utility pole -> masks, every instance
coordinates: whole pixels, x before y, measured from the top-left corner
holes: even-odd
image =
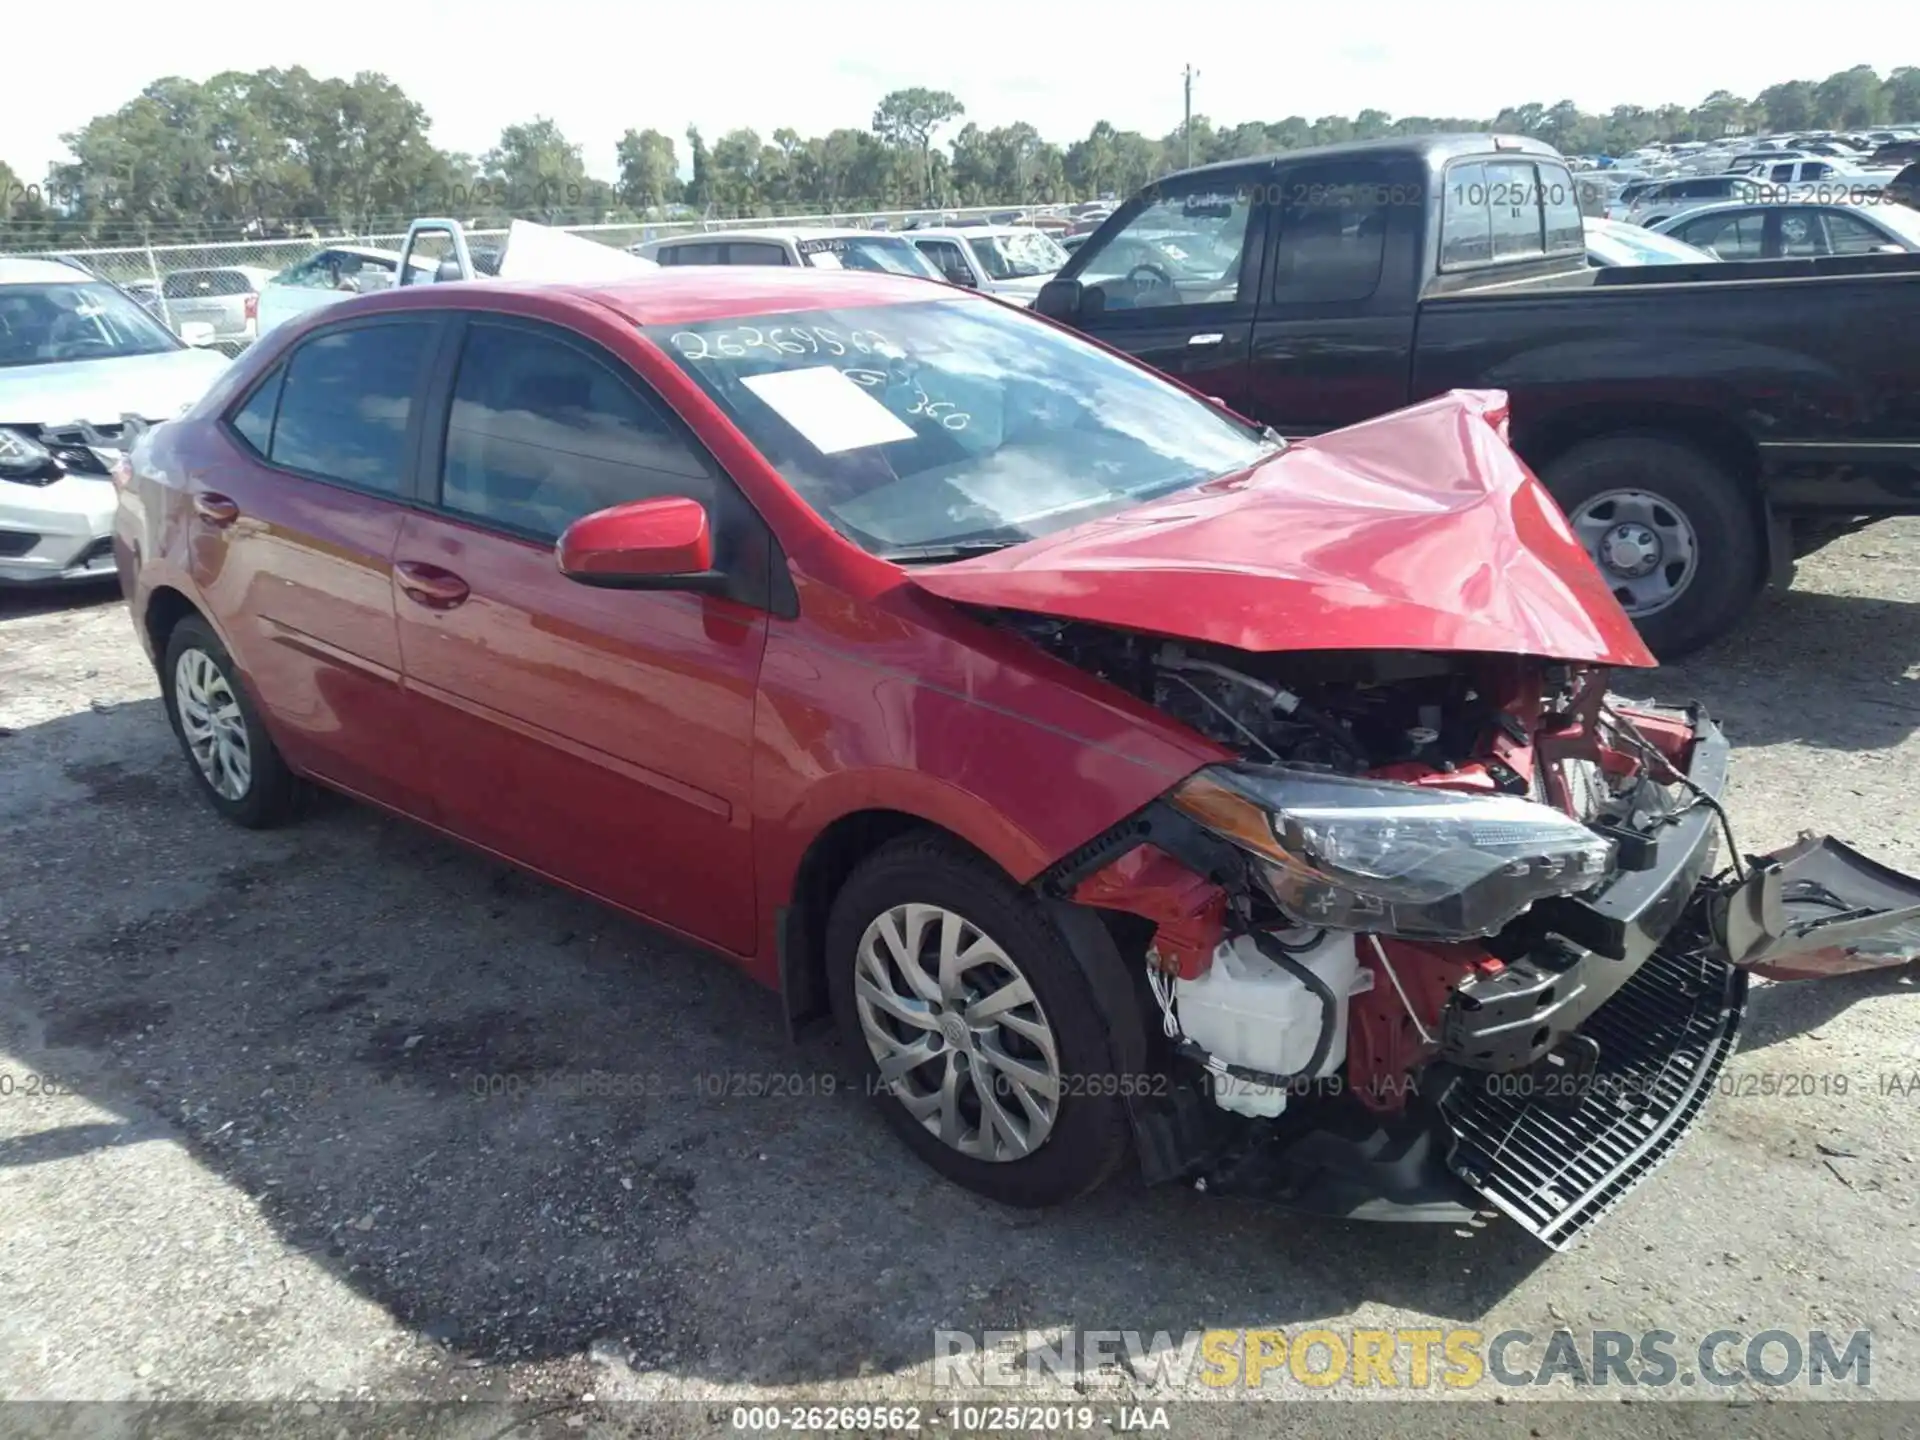
[[[1193,82],[1198,73],[1189,63],[1184,70],[1184,110],[1183,133],[1185,152],[1184,168],[1191,168],[1193,164],[1192,111],[1192,98]]]

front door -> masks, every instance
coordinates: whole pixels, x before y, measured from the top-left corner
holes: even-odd
[[[1260,265],[1261,214],[1271,166],[1238,171],[1185,175],[1157,184],[1130,201],[1120,217],[1087,242],[1061,274],[1082,284],[1081,310],[1071,321],[1077,328],[1253,418],[1268,419],[1249,407],[1248,362]]]
[[[443,445],[429,435],[421,508],[404,521],[394,561],[404,681],[415,702],[443,824],[507,857],[741,955],[756,943],[749,792],[752,714],[767,620],[764,610],[721,596],[590,588],[565,578],[555,564],[554,541],[572,520],[623,501],[686,494],[708,505],[722,569],[738,554],[742,528],[757,522],[714,464],[658,398],[618,358],[559,328],[475,314],[467,324],[453,376]]]

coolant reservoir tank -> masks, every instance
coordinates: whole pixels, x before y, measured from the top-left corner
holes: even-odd
[[[1291,971],[1265,956],[1250,937],[1241,936],[1216,948],[1209,970],[1196,980],[1177,980],[1174,991],[1176,1013],[1183,1034],[1220,1061],[1274,1075],[1297,1076],[1309,1065],[1327,1019],[1320,998]],[[1318,978],[1334,998],[1333,1031],[1326,1055],[1312,1078],[1335,1074],[1345,1063],[1349,997],[1373,977],[1359,966],[1354,935],[1326,930],[1309,947],[1292,953],[1289,958]],[[1217,1104],[1240,1113],[1273,1117],[1285,1107],[1286,1085],[1264,1086],[1217,1076],[1212,1090]]]

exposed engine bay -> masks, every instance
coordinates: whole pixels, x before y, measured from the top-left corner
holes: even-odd
[[[1568,1243],[1666,1155],[1696,1115],[1736,1038],[1748,971],[1783,978],[1899,962],[1920,953],[1920,884],[1825,839],[1770,856],[1743,858],[1719,798],[1729,747],[1705,714],[1610,696],[1605,669],[1512,655],[1391,651],[1250,653],[1003,610],[993,620],[1205,736],[1238,758],[1207,767],[1040,878],[1042,892],[1117,917],[1141,939],[1143,1012],[1160,1020],[1161,1059],[1194,1102],[1143,1106],[1135,1119],[1152,1178],[1195,1178],[1215,1189],[1278,1190],[1303,1208],[1384,1219],[1465,1219],[1487,1201],[1557,1248]]]

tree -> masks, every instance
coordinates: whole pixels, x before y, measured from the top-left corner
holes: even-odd
[[[635,211],[644,212],[664,206],[677,198],[681,189],[674,141],[668,136],[654,129],[639,131],[628,129],[617,144],[616,153],[619,169],[617,192],[622,203]]]
[[[710,156],[710,201],[724,214],[750,215],[760,205],[762,187],[759,167],[763,146],[759,135],[753,130],[743,128],[728,132],[715,142]]]
[[[1798,130],[1812,127],[1816,122],[1815,113],[1816,101],[1813,83],[1803,80],[1794,80],[1767,87],[1760,92],[1755,102],[1769,128],[1780,130]]]
[[[950,92],[915,87],[891,92],[881,100],[874,113],[871,129],[888,145],[897,151],[917,151],[924,180],[922,192],[924,203],[935,203],[931,154],[932,137],[937,130],[964,115],[964,105]]]
[[[686,134],[690,152],[691,178],[685,189],[685,203],[704,211],[712,200],[712,177],[709,153],[697,126],[689,125]]]
[[[1893,70],[1882,87],[1886,118],[1889,123],[1911,123],[1920,120],[1920,67],[1906,66]]]
[[[605,186],[588,178],[580,147],[567,140],[554,121],[543,116],[504,128],[495,147],[481,158],[482,175],[509,213],[538,212],[549,221],[562,218],[562,212],[585,213],[598,211],[604,202]]]
[[[1624,154],[1655,141],[1716,140],[1734,133],[1920,122],[1920,66],[1895,68],[1884,80],[1869,66],[1769,86],[1751,101],[1718,89],[1694,106],[1618,106],[1604,115],[1583,112],[1572,102],[1513,104],[1492,117],[1391,116],[1382,110],[1216,125],[1201,114],[1184,130],[1155,139],[1098,120],[1063,150],[1024,121],[988,128],[966,122],[945,146],[940,134],[966,114],[950,92],[911,87],[883,96],[867,129],[844,128],[811,138],[783,126],[768,141],[752,130],[731,130],[709,148],[696,125],[685,132],[693,178],[682,185],[676,141],[658,130],[627,130],[616,146],[617,187],[589,178],[581,153],[549,118],[509,126],[481,160],[436,149],[425,110],[380,73],[327,78],[297,67],[219,73],[204,81],[158,78],[125,104],[63,137],[72,156],[49,170],[48,203],[35,210],[15,174],[0,166],[2,242],[29,249],[52,243],[113,243],[397,228],[408,215],[449,212],[473,223],[497,223],[514,214],[575,221],[657,211],[678,201],[736,212],[840,211],[941,202],[1015,206],[1133,192],[1186,161],[1208,162],[1377,136],[1494,129],[1537,136],[1569,154]]]
[[[1853,128],[1884,123],[1886,116],[1881,82],[1876,71],[1870,66],[1860,65],[1833,75],[1815,87],[1816,109],[1822,123],[1832,127]]]

